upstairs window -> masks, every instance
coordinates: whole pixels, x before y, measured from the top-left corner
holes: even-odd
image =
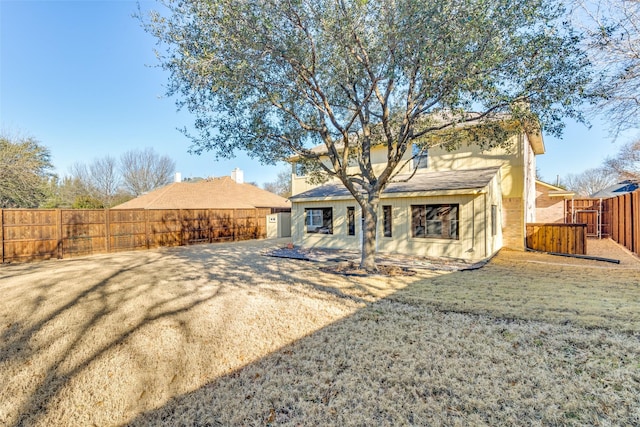
[[[332,208],[316,208],[312,209],[305,209],[306,222],[307,233],[324,234],[333,234],[332,213]]]
[[[428,152],[426,148],[421,152],[421,148],[415,144],[413,144],[412,147],[413,164],[415,169],[428,168]]]
[[[305,176],[305,171],[304,166],[302,163],[296,162],[294,165],[295,174],[297,177],[301,177]]]
[[[435,238],[459,240],[459,204],[439,204],[437,205],[411,205],[412,215],[412,237],[425,238]]]

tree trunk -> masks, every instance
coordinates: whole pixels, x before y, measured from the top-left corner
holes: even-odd
[[[363,217],[362,247],[360,268],[368,272],[378,272],[375,259],[376,249],[377,227],[377,221],[379,198],[377,195],[369,195],[362,207]]]

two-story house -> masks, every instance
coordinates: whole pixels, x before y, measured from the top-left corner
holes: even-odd
[[[430,148],[428,153],[412,160],[402,172],[382,193],[378,216],[378,229],[376,247],[378,252],[475,260],[490,257],[503,247],[523,250],[525,246],[526,223],[535,221],[536,171],[535,155],[544,154],[544,145],[541,135],[521,133],[511,138],[507,148],[495,148],[485,152],[477,146],[464,144],[456,151],[448,151],[443,148]],[[292,239],[296,246],[359,250],[362,240],[360,207],[345,187],[337,180],[321,185],[311,185],[297,166],[296,158],[292,158]],[[373,162],[386,162],[386,149],[382,147],[372,152]],[[418,169],[410,180],[402,182],[411,172],[413,167]],[[414,153],[408,149],[404,159],[410,160]]]

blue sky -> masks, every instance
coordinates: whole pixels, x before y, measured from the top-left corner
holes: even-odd
[[[242,154],[234,159],[216,162],[213,154],[192,155],[187,152],[190,141],[175,129],[190,125],[192,118],[185,112],[176,112],[175,100],[164,97],[167,74],[153,65],[157,64],[153,51],[155,43],[132,16],[137,7],[135,1],[60,1],[0,0],[0,127],[4,132],[25,134],[35,137],[50,149],[58,175],[68,174],[69,168],[75,162],[89,163],[95,158],[111,155],[115,157],[130,149],[153,147],[159,154],[171,156],[183,177],[228,175],[235,166],[243,169],[245,180],[262,184],[273,180],[286,165],[264,166]],[[599,166],[604,158],[615,154],[627,138],[611,139],[599,119],[594,119],[591,130],[580,124],[569,123],[562,140],[545,135],[546,154],[537,158],[540,174],[546,181],[554,183],[557,175],[563,176]],[[143,10],[158,7],[154,1],[140,1]]]

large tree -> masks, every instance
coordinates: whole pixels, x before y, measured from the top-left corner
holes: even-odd
[[[287,198],[291,196],[292,189],[291,174],[291,168],[286,168],[288,169],[283,170],[278,173],[275,181],[271,182],[266,182],[263,186],[264,190],[268,191],[283,197]]]
[[[597,114],[605,113],[607,122],[614,134],[627,129],[640,128],[640,0],[567,0],[572,5],[571,16],[587,35],[584,40],[590,55],[599,72],[599,78],[595,80],[591,90],[600,96],[595,110]]]
[[[52,167],[49,150],[35,139],[30,137],[14,137],[6,135],[0,135],[0,208],[36,208],[44,201],[47,196],[48,179],[52,177]]]
[[[376,270],[374,258],[378,207],[382,191],[401,169],[403,156],[412,143],[426,144],[430,135],[476,123],[465,134],[486,148],[504,144],[510,135],[495,119],[508,112],[512,118],[510,131],[535,130],[539,120],[545,130],[556,134],[562,130],[562,116],[582,119],[576,107],[581,102],[588,77],[588,64],[572,31],[558,22],[563,12],[554,0],[435,0],[431,1],[387,0],[241,0],[179,1],[165,0],[166,9],[143,18],[143,26],[158,39],[160,64],[170,73],[168,95],[178,97],[178,107],[185,107],[195,115],[195,132],[186,132],[193,139],[192,152],[214,151],[217,156],[229,157],[241,149],[269,164],[295,154],[329,178],[337,178],[346,186],[362,209],[364,221],[361,269]],[[370,153],[375,146],[386,147],[386,165],[374,169]],[[329,163],[320,163],[320,154],[309,147],[322,144]]]
[[[620,150],[616,156],[606,159],[604,166],[611,173],[616,174],[619,178],[628,180],[639,181],[640,183],[640,139],[637,139],[622,146]]]
[[[578,196],[585,197],[589,197],[593,194],[606,188],[618,182],[618,174],[605,167],[594,168],[588,169],[578,174],[568,174],[562,181],[562,185],[567,189],[575,192]]]
[[[76,199],[73,204],[74,207],[91,207],[96,208],[100,207],[109,208],[116,204],[122,197],[120,184],[121,178],[118,172],[117,160],[111,156],[104,157],[95,159],[88,165],[78,162],[72,165],[71,170],[71,180],[77,192]],[[87,203],[88,199],[92,203]],[[80,199],[80,203],[76,202]]]
[[[120,159],[120,170],[122,177],[123,188],[136,197],[172,182],[175,169],[175,162],[167,156],[161,156],[155,152],[152,148],[147,148],[143,150],[131,150],[123,154]]]

